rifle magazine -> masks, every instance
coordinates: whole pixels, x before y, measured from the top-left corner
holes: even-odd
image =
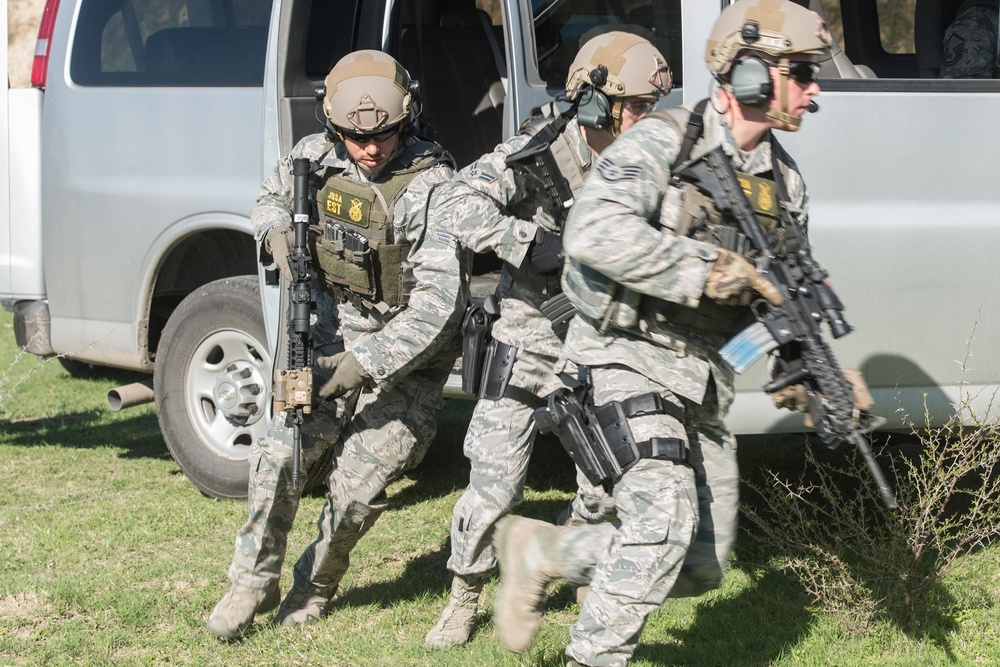
[[[733,369],[736,374],[742,374],[760,358],[777,348],[778,344],[765,325],[760,322],[755,322],[730,339],[719,351],[724,361]]]

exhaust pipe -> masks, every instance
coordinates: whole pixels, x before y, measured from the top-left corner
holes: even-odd
[[[153,379],[134,383],[110,390],[107,395],[107,400],[108,406],[111,411],[117,412],[121,410],[151,402],[154,400]]]

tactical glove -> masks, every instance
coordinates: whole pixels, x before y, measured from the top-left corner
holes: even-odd
[[[294,238],[291,222],[284,222],[270,229],[265,235],[263,248],[272,258],[274,264],[281,272],[287,281],[293,280],[288,262],[288,258],[293,248]]]
[[[784,388],[770,395],[775,407],[806,413],[805,422],[806,427],[814,427],[809,411],[808,397],[804,385],[796,384]],[[850,382],[855,410],[861,412],[866,412],[873,407],[874,402],[866,382],[860,371],[852,368],[843,368],[843,376]]]
[[[751,262],[741,255],[724,249],[718,249],[718,257],[713,265],[705,284],[704,295],[722,305],[731,306],[748,306],[753,298],[753,292],[756,292],[773,305],[778,306],[783,303],[783,298],[772,283],[759,274]]]
[[[561,236],[546,229],[540,227],[536,231],[533,243],[530,249],[530,263],[535,272],[542,274],[556,273],[562,269],[565,256]]]
[[[351,352],[347,351],[333,355],[317,358],[316,363],[320,368],[333,371],[332,377],[320,388],[319,395],[323,398],[336,398],[348,393],[364,384],[370,377]]]

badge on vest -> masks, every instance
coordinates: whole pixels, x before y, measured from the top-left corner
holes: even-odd
[[[372,201],[353,194],[343,192],[328,186],[321,191],[319,198],[321,209],[327,216],[346,223],[368,229],[370,225],[370,217]]]
[[[757,177],[741,172],[736,172],[738,180],[744,192],[756,213],[771,217],[777,217],[778,213],[777,206],[777,201],[774,195],[775,181]]]

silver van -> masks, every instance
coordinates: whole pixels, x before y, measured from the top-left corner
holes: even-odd
[[[511,133],[531,110],[557,93],[582,35],[602,24],[639,26],[669,58],[677,88],[661,104],[693,104],[712,90],[702,53],[709,30],[725,1],[708,0],[48,0],[36,50],[34,88],[4,92],[5,134],[0,228],[0,300],[14,314],[17,343],[39,356],[58,354],[70,372],[85,372],[89,363],[154,372],[152,388],[123,388],[126,404],[155,398],[165,442],[180,467],[205,494],[218,497],[245,496],[248,445],[265,431],[270,405],[266,388],[276,339],[276,290],[258,270],[248,217],[261,181],[298,138],[321,129],[313,90],[338,58],[356,48],[379,48],[397,57],[420,82],[426,118],[461,164],[466,164]],[[993,258],[1000,204],[991,169],[1000,148],[987,120],[1000,110],[1000,81],[938,79],[944,30],[958,3],[946,0],[802,0],[827,16],[840,45],[836,58],[824,66],[819,112],[806,119],[801,133],[781,137],[811,185],[811,237],[856,330],[833,345],[843,364],[863,368],[889,427],[901,427],[907,414],[922,422],[925,402],[933,419],[945,418],[963,393],[979,396],[978,407],[985,410],[999,384],[1000,356],[989,344],[1000,332],[997,262]],[[775,410],[760,389],[765,371],[756,366],[742,379],[730,422],[738,433],[802,430],[801,417]]]

